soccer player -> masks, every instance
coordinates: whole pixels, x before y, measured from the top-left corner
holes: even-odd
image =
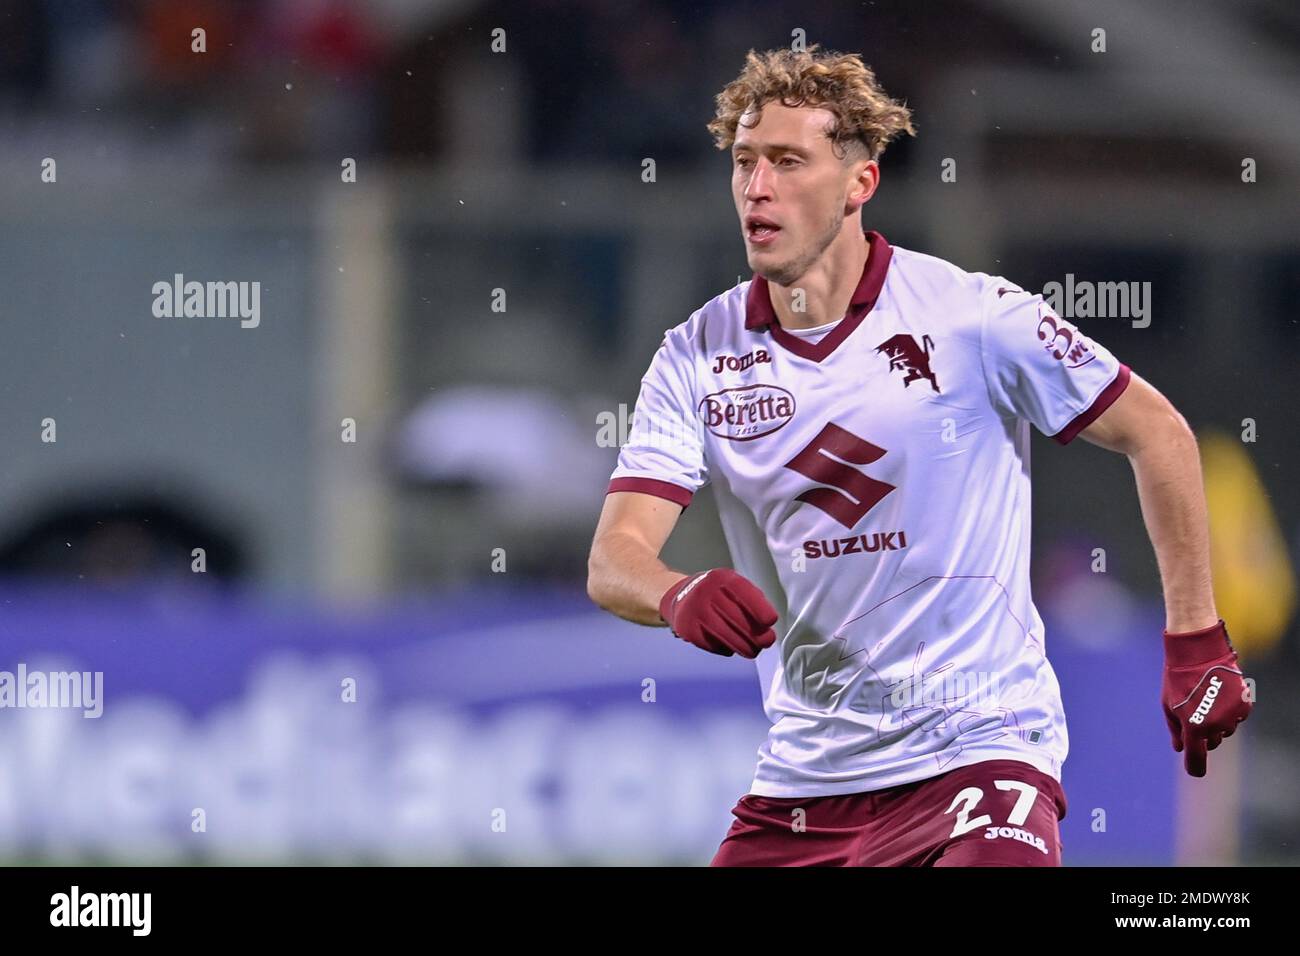
[[[732,158],[732,193],[753,278],[717,296],[667,333],[642,380],[630,435],[612,477],[589,557],[588,595],[601,607],[632,622],[662,626],[708,652],[756,659],[771,729],[713,865],[1061,865],[1058,823],[1068,808],[1059,778],[1069,744],[1058,683],[1044,650],[1044,626],[1030,596],[1029,425],[1065,445],[1077,436],[1129,457],[1161,576],[1166,613],[1163,711],[1189,774],[1204,776],[1208,754],[1251,713],[1250,695],[1212,596],[1206,511],[1196,440],[1184,419],[1158,391],[1027,290],[1000,276],[968,272],[946,261],[893,245],[861,224],[861,210],[880,185],[879,158],[890,139],[913,130],[909,109],[888,97],[860,57],[813,49],[749,54],[742,73],[719,94],[710,132]],[[682,511],[706,482],[713,486],[733,566],[689,573],[669,568],[657,557]]]

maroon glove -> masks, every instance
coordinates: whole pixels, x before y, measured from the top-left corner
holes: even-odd
[[[753,660],[762,649],[772,645],[776,638],[772,628],[779,615],[758,588],[748,580],[731,569],[716,568],[681,579],[664,593],[659,605],[660,615],[676,636],[712,653],[728,657],[736,653]]]
[[[1187,773],[1196,777],[1206,776],[1207,750],[1215,750],[1253,710],[1250,690],[1245,683],[1235,650],[1229,640],[1224,620],[1212,626],[1192,632],[1164,633],[1165,665],[1162,692],[1162,704],[1176,752],[1186,751],[1185,766]]]

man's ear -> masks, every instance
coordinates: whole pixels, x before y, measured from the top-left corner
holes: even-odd
[[[868,160],[853,178],[848,204],[857,203],[849,206],[849,211],[854,212],[859,210],[869,202],[879,184],[879,164],[874,160]]]

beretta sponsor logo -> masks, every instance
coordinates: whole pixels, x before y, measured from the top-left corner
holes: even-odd
[[[752,440],[774,432],[789,422],[795,413],[795,400],[790,391],[767,383],[725,389],[708,395],[700,402],[699,411],[704,424],[714,435],[734,441]]]

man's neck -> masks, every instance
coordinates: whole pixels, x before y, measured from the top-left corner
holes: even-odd
[[[783,328],[799,330],[813,328],[833,322],[845,316],[861,279],[870,254],[870,244],[859,226],[855,233],[842,232],[820,258],[801,278],[788,287],[768,281],[768,292],[777,320]]]

